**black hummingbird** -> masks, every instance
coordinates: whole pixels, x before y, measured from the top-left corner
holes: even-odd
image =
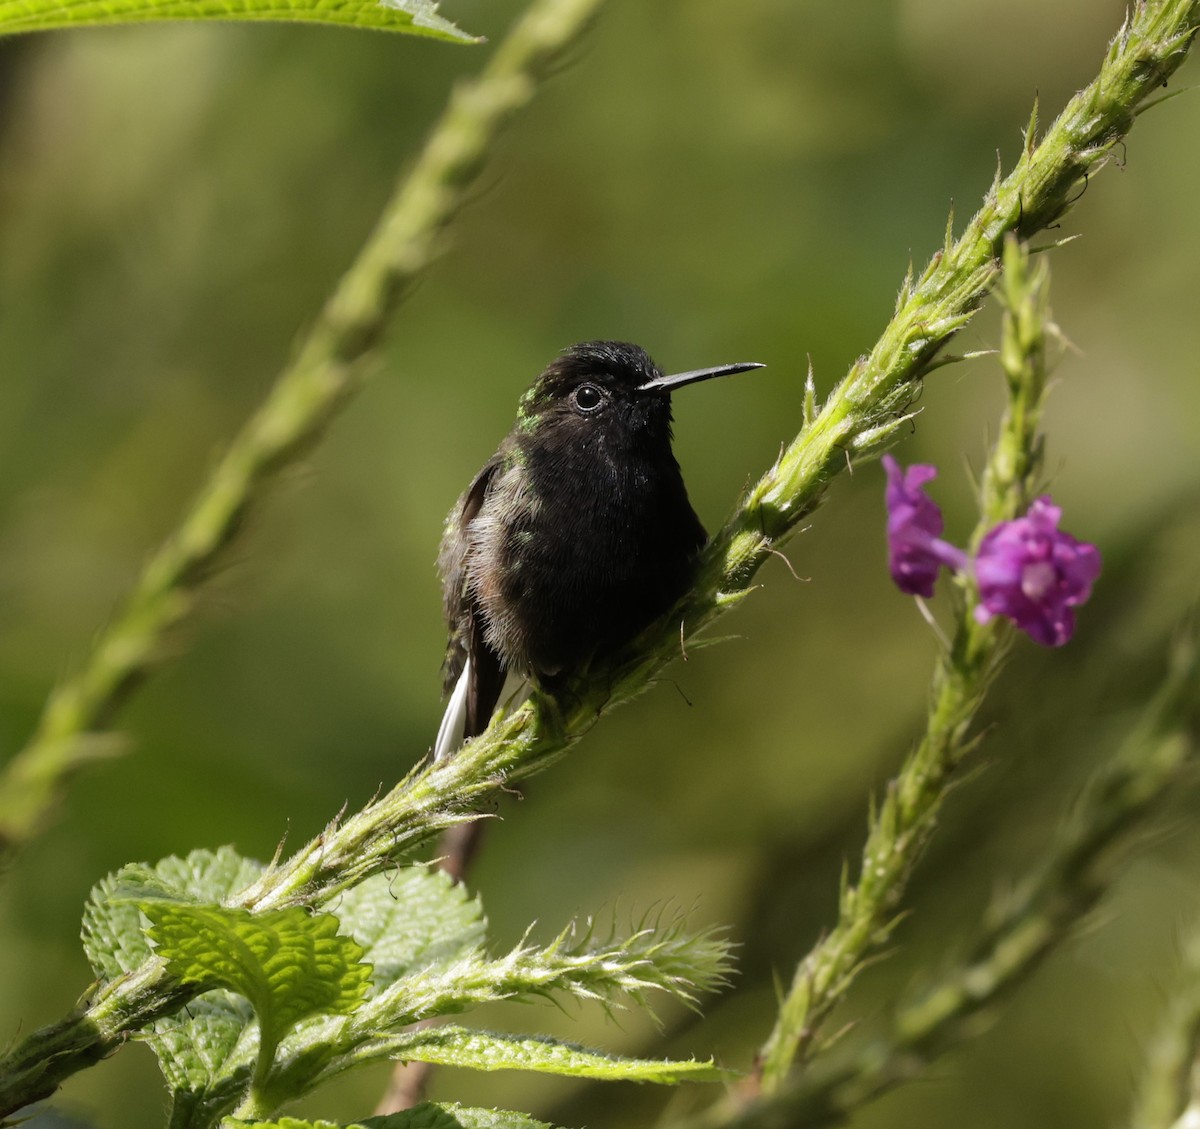
[[[688,588],[707,534],[689,502],[672,446],[671,392],[685,385],[764,366],[745,362],[665,376],[641,347],[623,342],[597,341],[572,345],[553,360],[521,398],[515,426],[452,509],[446,523],[439,558],[449,642],[444,668],[446,691],[451,695],[434,750],[438,760],[484,730],[509,681],[513,690],[526,679],[551,688],[557,679],[577,672],[591,659],[613,653],[674,604]]]

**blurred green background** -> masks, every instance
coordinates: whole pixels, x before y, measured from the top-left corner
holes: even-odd
[[[952,201],[965,221],[990,181],[998,152],[1011,165],[1036,91],[1047,120],[1095,71],[1125,0],[765,0],[736,7],[710,0],[617,0],[505,141],[439,263],[401,311],[365,391],[255,517],[168,663],[120,715],[131,754],[86,773],[46,834],[21,856],[0,890],[0,1034],[23,1033],[69,1009],[91,978],[76,937],[89,886],[119,864],[228,843],[258,858],[310,836],[346,802],[357,807],[424,753],[437,726],[443,637],[434,560],[443,514],[510,424],[519,392],[562,345],[598,336],[637,340],[667,369],[758,359],[768,370],[679,395],[676,449],[698,510],[711,528],[799,426],[806,355],[827,390],[883,328],[910,255],[920,265],[938,245]],[[0,43],[0,741],[5,757],[22,745],[50,685],[75,664],[344,269],[457,77],[476,72],[489,50],[333,30],[219,25],[69,33]],[[738,637],[672,671],[673,680],[611,717],[519,801],[503,799],[473,880],[502,945],[536,918],[545,937],[575,914],[631,916],[664,902],[732,927],[742,972],[701,1023],[665,1009],[666,1042],[642,1019],[546,1005],[471,1018],[637,1053],[710,1054],[742,1068],[772,1019],[774,984],[833,919],[840,868],[860,848],[868,793],[880,789],[919,728],[934,643],[911,603],[888,584],[882,537],[882,475],[873,464],[845,477],[788,552],[804,584],[772,561],[756,594],[723,626]],[[1200,101],[1189,95],[1149,113],[1055,236],[1085,235],[1052,256],[1054,313],[1078,350],[1064,356],[1048,414],[1050,475],[1068,530],[1102,545],[1108,568],[1073,644],[1051,654],[1022,639],[989,712],[983,771],[953,796],[939,840],[917,875],[897,954],[862,980],[840,1018],[873,1017],[960,947],[993,891],[1038,858],[1062,813],[1158,680],[1170,628],[1196,593],[1200,541],[1200,389],[1196,360]],[[1179,935],[1200,913],[1200,844],[1187,791],[1130,864],[1092,927],[1056,954],[989,1030],[924,1080],[864,1111],[855,1126],[1069,1127],[1119,1123],[1172,979]],[[949,537],[962,541],[972,522],[969,466],[979,467],[1002,397],[996,362],[984,359],[937,372],[900,458],[938,462]],[[650,1125],[669,1095],[643,1088],[441,1072],[433,1096],[521,1109],[570,1125]],[[128,1129],[161,1124],[164,1099],[150,1051],[136,1045],[69,1083],[37,1126],[65,1117]],[[385,1079],[367,1071],[303,1107],[326,1117],[368,1113]],[[495,42],[520,6],[508,0],[456,0],[444,14]],[[959,352],[996,345],[998,318],[986,311],[958,341]],[[1194,59],[1174,85],[1197,82]]]

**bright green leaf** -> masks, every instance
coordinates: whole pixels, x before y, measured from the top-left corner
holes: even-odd
[[[391,1057],[406,1061],[419,1061],[464,1067],[487,1071],[516,1069],[604,1080],[617,1080],[673,1084],[683,1081],[718,1081],[728,1075],[711,1061],[680,1061],[635,1059],[601,1053],[547,1038],[517,1035],[503,1035],[453,1026],[446,1026],[408,1032],[380,1040],[379,1049],[385,1048]]]
[[[151,923],[149,934],[159,955],[181,982],[226,988],[249,999],[258,1018],[262,1045],[272,1048],[300,1020],[316,1013],[350,1015],[366,997],[371,968],[360,961],[364,950],[353,939],[339,934],[339,920],[331,914],[310,914],[298,907],[261,913],[213,905],[190,905],[169,901],[142,901],[139,906]]]
[[[341,896],[334,907],[344,931],[365,948],[364,959],[372,964],[376,991],[388,985],[401,976],[432,965],[454,962],[482,944],[485,938],[485,922],[479,901],[469,896],[462,884],[453,882],[445,872],[427,867],[409,867],[389,876],[383,874],[367,879]]]
[[[483,943],[484,923],[481,907],[463,888],[432,868],[415,867],[372,878],[340,896],[335,905],[342,934],[348,934],[365,950],[356,960],[374,965],[376,989],[385,987],[398,977],[429,966],[453,964]],[[145,904],[151,917],[164,912],[163,905],[191,907],[231,901],[262,874],[262,864],[241,858],[229,847],[215,853],[198,851],[183,858],[168,858],[153,866],[131,865],[102,881],[93,892],[84,915],[84,945],[99,976],[110,978],[140,966],[152,953],[140,907]],[[172,1094],[172,1125],[206,1125],[235,1107],[252,1079],[258,1047],[250,985],[242,984],[237,993],[222,988],[200,995],[183,1013],[155,1024],[150,1040]],[[300,1022],[284,1045],[295,1045],[295,1071],[307,1075],[332,1047],[321,1048],[329,1032],[316,1033],[323,1021],[317,1016]],[[205,983],[213,969],[193,969]],[[197,942],[191,922],[185,931],[192,942]],[[230,983],[215,975],[210,982]]]
[[[372,878],[338,897],[332,914],[310,915],[300,908],[256,914],[227,906],[262,870],[229,849],[125,869],[99,885],[85,914],[85,942],[98,971],[106,976],[139,965],[152,950],[184,981],[213,986],[182,1014],[157,1024],[151,1040],[172,1089],[172,1126],[211,1126],[253,1088],[267,1109],[357,1065],[384,1057],[429,1061],[486,1070],[522,1069],[589,1078],[670,1083],[723,1077],[713,1063],[626,1059],[532,1036],[497,1035],[455,1027],[392,1033],[414,1015],[458,1010],[495,998],[527,998],[558,990],[589,998],[661,988],[685,997],[721,974],[727,950],[707,935],[688,936],[681,922],[643,924],[629,937],[597,940],[588,929],[566,931],[542,949],[524,943],[502,957],[489,960],[483,952],[484,919],[478,902],[439,872],[419,866]],[[364,1121],[368,1129],[534,1128],[537,1124],[517,1115],[427,1105],[403,1115],[408,1121]],[[138,910],[151,920],[151,951]]]
[[[108,979],[138,967],[153,954],[137,903],[150,899],[171,899],[183,902],[220,902],[246,887],[262,873],[262,865],[225,847],[216,852],[194,851],[185,858],[170,857],[151,867],[133,864],[102,880],[92,892],[84,912],[83,935],[84,948],[98,976]],[[172,1095],[172,1125],[209,1125],[222,1113],[233,1108],[248,1083],[254,1060],[252,1049],[246,1047],[247,1030],[253,1026],[254,1011],[246,998],[220,989],[206,993],[191,1002],[185,1012],[154,1023],[148,1038]]]
[[[210,1126],[222,1114],[235,1107],[249,1084],[254,1063],[253,1042],[247,1035],[253,1028],[254,1013],[248,1001],[238,995],[224,991],[212,991],[192,1001],[185,1012],[157,1023],[149,1041],[156,1055],[171,1096],[171,1126]]]
[[[535,1120],[523,1114],[493,1110],[467,1108],[452,1104],[426,1102],[403,1112],[340,1124],[322,1120],[310,1121],[289,1117],[271,1121],[242,1121],[227,1118],[221,1129],[555,1129],[546,1123]]]
[[[83,914],[82,937],[85,951],[97,975],[109,979],[139,967],[151,954],[137,903],[150,898],[209,903],[221,902],[259,878],[263,868],[259,862],[240,857],[232,848],[224,847],[216,852],[198,850],[181,859],[173,856],[160,861],[152,868],[142,864],[129,865],[102,880],[91,892]]]
[[[438,15],[435,0],[0,0],[0,35],[72,27],[156,21],[234,20],[239,21],[296,21],[397,32],[459,42],[478,42]]]

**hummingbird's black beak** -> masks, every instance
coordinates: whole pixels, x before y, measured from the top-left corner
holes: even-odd
[[[636,392],[669,392],[686,385],[718,377],[730,375],[764,367],[762,363],[738,363],[668,375],[660,376],[637,387]]]

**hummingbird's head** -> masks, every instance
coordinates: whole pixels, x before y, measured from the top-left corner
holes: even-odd
[[[543,372],[521,399],[518,423],[523,431],[545,434],[549,430],[564,440],[585,443],[597,434],[626,436],[633,442],[669,442],[671,419],[670,394],[674,389],[711,378],[763,367],[756,363],[732,364],[666,376],[643,349],[629,342],[595,341],[568,346]]]

